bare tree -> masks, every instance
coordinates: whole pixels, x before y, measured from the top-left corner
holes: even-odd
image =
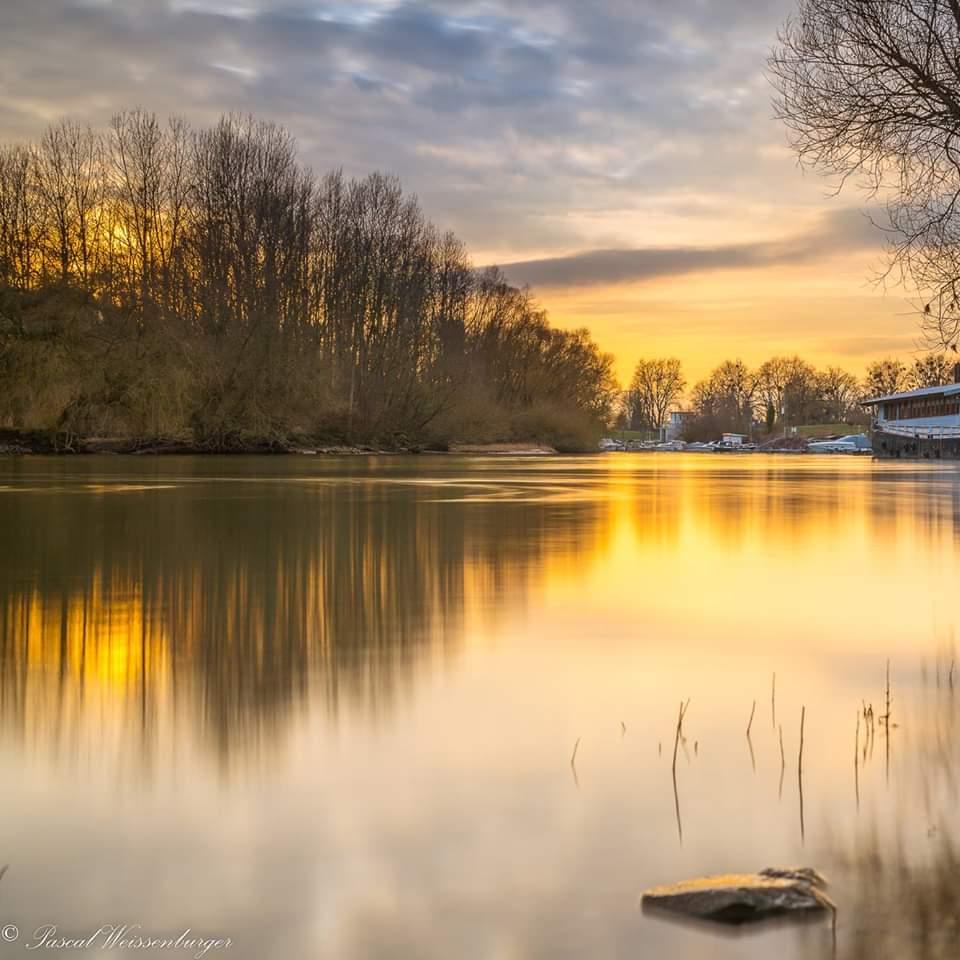
[[[641,359],[637,364],[625,399],[634,426],[643,429],[656,431],[665,425],[670,410],[682,396],[686,383],[682,373],[681,360],[674,358],[664,359]]]
[[[815,410],[820,400],[816,372],[812,365],[797,356],[791,357],[775,357],[762,364],[756,373],[756,384],[757,396],[767,411],[772,411],[772,424],[786,419],[799,423],[808,422],[816,416]]]
[[[769,62],[777,114],[786,122],[801,161],[839,178],[841,187],[851,178],[887,204],[887,233],[892,264],[912,280],[925,302],[922,324],[927,337],[941,347],[956,349],[960,330],[960,62],[960,4],[955,0],[800,0],[797,12],[784,26]]]
[[[942,386],[952,383],[954,379],[954,363],[945,355],[938,353],[932,353],[915,360],[908,373],[906,382],[909,389],[920,389],[928,387]]]
[[[136,305],[141,317],[156,308],[174,309],[178,282],[174,269],[182,257],[189,185],[189,133],[184,121],[174,117],[164,126],[154,114],[135,110],[116,114],[111,121],[108,145],[110,194],[112,199],[113,225],[110,241],[119,252],[116,268],[126,287],[126,300],[131,306]]]
[[[32,151],[22,146],[0,147],[0,284],[26,289],[32,285],[40,268],[38,243],[44,232],[43,212],[33,190],[34,176]]]
[[[909,370],[903,362],[897,359],[888,358],[871,363],[868,367],[863,387],[864,397],[873,398],[897,393],[908,389],[910,384]]]
[[[837,367],[832,366],[817,375],[818,393],[822,407],[824,420],[828,422],[847,422],[858,412],[860,397],[860,384],[854,375]]]
[[[36,194],[44,209],[43,220],[48,229],[47,243],[43,252],[49,266],[62,283],[76,279],[83,283],[90,281],[94,272],[94,260],[101,248],[99,230],[102,214],[102,194],[104,183],[102,167],[102,141],[99,135],[73,121],[66,120],[48,128],[35,149],[32,166]]]
[[[715,433],[726,431],[750,432],[758,388],[756,375],[740,360],[723,362],[705,379],[694,387],[692,395],[692,407],[699,423],[695,429],[699,432],[703,430]]]

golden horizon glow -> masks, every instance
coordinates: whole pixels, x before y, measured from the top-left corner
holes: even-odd
[[[722,361],[740,359],[753,368],[774,355],[799,355],[818,367],[839,366],[861,378],[869,362],[894,355],[908,361],[922,351],[917,310],[904,289],[875,281],[881,261],[875,256],[853,254],[818,263],[757,269],[719,270],[629,283],[560,288],[532,288],[532,292],[553,323],[564,328],[587,327],[602,349],[615,356],[616,372],[621,384],[628,383],[638,359],[671,356],[680,358],[690,388]]]

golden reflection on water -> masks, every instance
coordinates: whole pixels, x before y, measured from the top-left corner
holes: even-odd
[[[59,496],[69,485],[54,477],[48,489],[32,480],[0,501],[8,519],[6,569],[0,569],[0,716],[36,746],[82,731],[92,738],[109,725],[140,739],[161,736],[184,715],[190,715],[196,733],[224,755],[235,748],[259,749],[265,737],[280,736],[286,715],[309,700],[334,715],[345,705],[377,717],[410,687],[418,662],[455,655],[469,621],[495,633],[502,603],[523,606],[548,557],[552,569],[599,549],[604,529],[592,504],[564,514],[549,506],[556,488],[534,499],[528,479],[519,484],[459,477],[450,484],[412,477],[387,482],[377,475],[261,484],[254,492],[229,482],[134,484],[128,481],[77,484],[93,497]],[[492,508],[500,494],[523,503],[502,514]],[[476,496],[478,513],[463,509]],[[478,485],[483,494],[463,494]]]
[[[250,957],[618,956],[702,956],[703,943],[639,917],[634,909],[640,888],[687,877],[810,860],[830,871],[824,824],[846,837],[874,816],[890,816],[909,784],[908,704],[922,687],[921,663],[936,653],[945,672],[959,618],[954,599],[960,566],[960,476],[953,469],[842,459],[656,455],[541,460],[446,458],[363,460],[39,460],[0,464],[0,772],[13,784],[7,802],[38,831],[51,830],[74,862],[84,861],[86,836],[105,851],[92,903],[150,904],[158,923],[218,917],[244,934]],[[46,883],[60,847],[25,846],[0,822],[0,862],[14,861],[23,883],[9,895],[24,913],[42,922],[29,882]],[[886,659],[890,657],[896,716],[888,773],[883,742],[853,766],[856,713],[866,701],[881,710]],[[193,886],[181,896],[167,874],[131,876],[134,859],[168,849],[190,867]],[[809,956],[791,940],[711,945],[717,956]],[[42,895],[80,924],[87,902],[66,882]],[[905,800],[921,836],[951,798]],[[804,768],[805,835],[801,836],[796,773],[800,710],[806,713]],[[673,795],[669,770],[678,703],[689,703]],[[251,919],[266,911],[288,933],[268,943]],[[98,815],[126,824],[120,841]],[[781,787],[780,728],[789,769]],[[576,782],[568,763],[576,742]]]
[[[552,598],[576,596],[557,643],[575,643],[596,624],[621,633],[631,620],[683,640],[686,649],[653,651],[668,668],[695,649],[709,658],[716,643],[783,655],[784,639],[804,630],[803,649],[787,653],[787,660],[816,653],[874,647],[877,636],[914,651],[917,620],[932,617],[951,630],[947,600],[957,576],[958,496],[952,473],[858,462],[824,462],[610,457],[600,461],[458,465],[456,471],[392,476],[248,477],[208,481],[138,483],[127,477],[76,484],[93,497],[51,495],[72,486],[57,477],[11,485],[0,504],[7,519],[6,566],[0,569],[0,708],[7,733],[14,729],[37,745],[109,726],[139,738],[160,734],[181,715],[221,754],[282,735],[286,714],[309,703],[335,716],[342,709],[381,716],[398,696],[414,696],[417,671],[456,656],[465,643],[489,644],[503,624],[534,605],[549,617]],[[588,673],[595,659],[586,644],[578,653]]]
[[[0,621],[3,632],[3,682],[0,689],[0,723],[9,736],[13,730],[39,752],[51,751],[59,758],[87,751],[93,742],[102,747],[112,741],[125,741],[137,731],[155,723],[159,713],[170,708],[170,645],[161,625],[143,604],[141,586],[134,582],[104,584],[98,571],[88,592],[63,595],[53,602],[34,586],[6,598]]]

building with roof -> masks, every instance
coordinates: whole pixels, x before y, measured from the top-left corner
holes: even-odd
[[[954,383],[897,393],[870,399],[863,404],[874,412],[874,452],[881,456],[939,458],[960,458],[960,363],[955,368]]]

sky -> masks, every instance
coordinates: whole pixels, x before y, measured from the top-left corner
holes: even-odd
[[[1,0],[0,5],[0,140],[36,138],[47,124],[67,115],[103,127],[116,110],[138,107],[204,124],[227,111],[244,111],[283,124],[295,135],[304,161],[319,172],[340,167],[349,175],[381,170],[397,174],[440,228],[453,230],[466,242],[477,265],[499,264],[517,284],[528,284],[557,325],[588,327],[603,349],[614,353],[623,380],[640,357],[679,356],[691,383],[725,358],[756,364],[772,355],[799,353],[818,365],[835,363],[859,374],[872,358],[917,353],[918,327],[913,302],[899,286],[876,282],[885,262],[882,235],[869,221],[863,198],[799,167],[773,110],[764,68],[767,53],[795,0],[351,0],[337,3],[303,0]]]

